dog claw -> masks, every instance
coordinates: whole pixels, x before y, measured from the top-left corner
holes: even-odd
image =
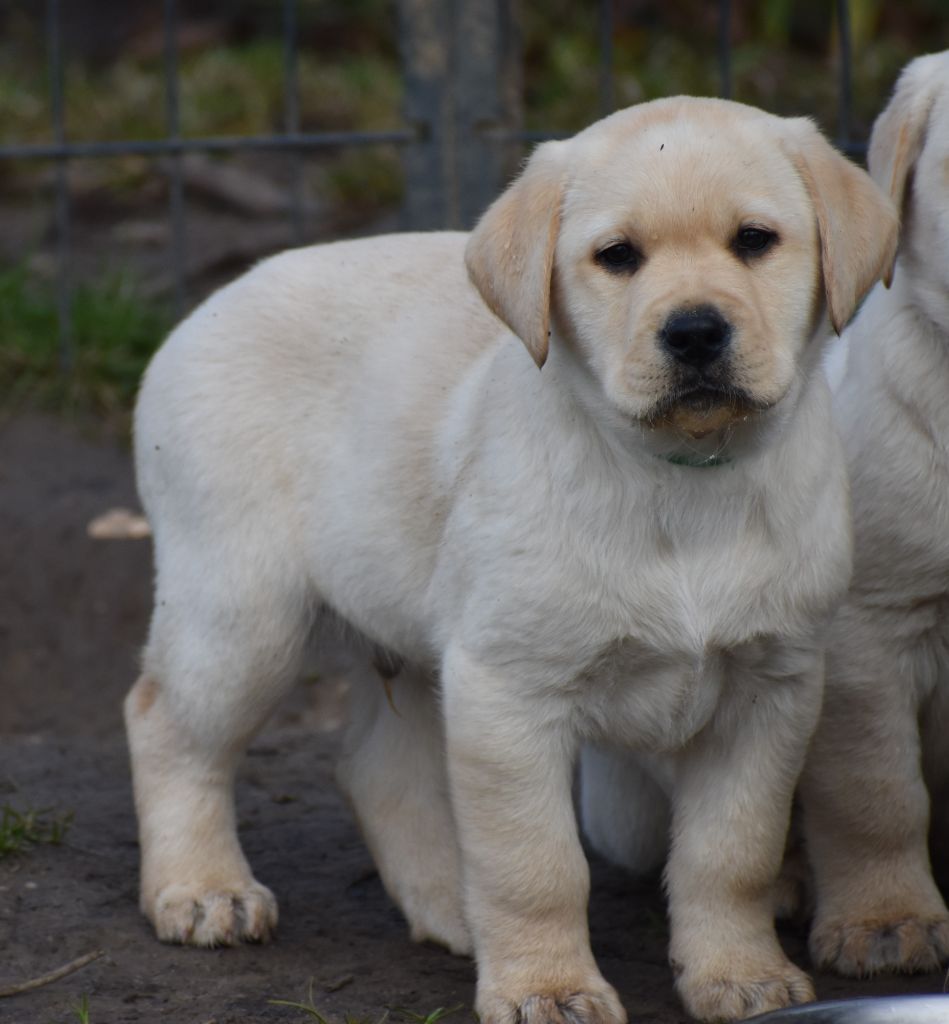
[[[152,917],[160,941],[207,947],[238,945],[242,942],[265,942],[273,935],[278,916],[276,900],[270,891],[256,882],[244,888],[212,890],[197,892],[186,886],[169,886],[157,896]]]
[[[809,977],[789,963],[779,975],[754,979],[714,979],[690,980],[684,975],[676,982],[680,997],[691,1015],[702,1021],[735,1021],[785,1007],[814,1001],[815,993]]]
[[[812,958],[820,967],[826,967],[846,976],[863,977],[886,972],[921,973],[938,970],[949,958],[949,919],[944,917],[929,919],[912,917],[896,920],[876,920],[815,926],[810,941]]]
[[[517,1004],[507,1000],[489,1000],[489,1006],[479,1013],[482,1024],[626,1024],[627,1016],[612,989],[606,989],[601,992],[576,992],[561,994],[529,995]]]

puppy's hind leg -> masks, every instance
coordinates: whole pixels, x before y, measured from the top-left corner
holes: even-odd
[[[671,817],[670,799],[666,791],[642,763],[642,759],[626,752],[587,745],[581,752],[580,783],[581,819],[585,835],[590,844],[601,856],[637,875],[647,875],[661,870],[668,852]]]
[[[381,671],[367,663],[351,682],[350,723],[337,772],[339,783],[349,797],[385,887],[408,920],[413,941],[433,940],[459,955],[471,952],[471,942],[462,907],[460,853],[449,799],[442,724],[434,681],[418,671],[405,666],[393,676],[383,667]]]
[[[173,559],[166,550],[159,566],[173,564],[175,572],[159,574],[155,612],[142,675],[126,698],[125,711],[141,846],[141,906],[162,940],[205,946],[230,945],[245,940],[266,940],[277,923],[277,905],[271,893],[254,879],[237,838],[233,788],[238,759],[251,737],[296,677],[306,635],[306,600],[287,585],[291,572],[255,573],[253,580],[221,569],[234,561],[193,550]]]

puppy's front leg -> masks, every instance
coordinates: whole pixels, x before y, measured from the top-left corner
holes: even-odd
[[[725,681],[727,695],[711,723],[678,758],[674,797],[672,849],[666,874],[671,922],[670,958],[677,975],[677,988],[689,1013],[704,1021],[734,1020],[815,998],[809,978],[786,958],[778,942],[773,923],[773,888],[779,871],[789,820],[792,795],[820,706],[822,667],[816,664],[801,676],[774,678],[735,673]]]
[[[483,1024],[623,1024],[627,1018],[612,987],[600,975],[590,950],[587,917],[589,871],[579,842],[571,795],[572,768],[576,747],[555,696],[520,693],[517,680],[478,664],[461,651],[451,652],[443,667],[448,763],[465,875],[466,910],[474,941],[478,968],[477,1011]]]
[[[811,744],[801,786],[807,847],[815,873],[817,905],[810,941],[812,960],[849,976],[869,976],[884,970],[917,971],[937,970],[949,956],[949,913],[932,876],[927,845],[930,801],[922,774],[918,701],[923,683],[906,670],[914,663],[897,639],[904,624],[897,622],[890,608],[862,607],[852,601],[842,608],[834,623],[828,650],[828,685],[819,726]]]

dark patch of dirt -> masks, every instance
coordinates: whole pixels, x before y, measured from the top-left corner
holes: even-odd
[[[105,956],[69,977],[29,993],[0,1000],[0,1020],[14,1024],[59,1024],[77,1019],[72,1007],[86,994],[92,1024],[162,1021],[166,1024],[239,1024],[309,1020],[303,1012],[270,1004],[269,999],[305,1000],[311,982],[315,1004],[335,1022],[349,1014],[375,1022],[391,1006],[393,1021],[409,1019],[395,1007],[426,1015],[438,1006],[463,1006],[451,1020],[471,1020],[474,966],[435,947],[414,945],[384,892],[352,818],[331,780],[341,685],[334,677],[301,687],[254,743],[239,784],[240,835],[259,879],[273,888],[282,906],[278,939],[269,945],[206,951],[159,945],[137,908],[137,842],[119,705],[136,672],[137,651],[145,636],[150,602],[150,554],[148,541],[100,541],[86,537],[88,520],[114,506],[136,507],[129,451],[119,442],[53,419],[27,415],[0,424],[0,803],[74,811],[75,821],[63,846],[44,846],[0,863],[0,989],[33,978],[98,948]],[[684,1022],[666,960],[667,930],[659,887],[639,883],[594,861],[591,918],[594,952],[636,1022]],[[821,998],[943,990],[941,975],[854,982],[819,975],[817,985]],[[807,968],[804,931],[786,928],[781,934],[792,959]]]

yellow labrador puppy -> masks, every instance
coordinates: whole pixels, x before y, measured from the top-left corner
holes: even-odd
[[[471,234],[404,235],[302,249],[269,260],[204,303],[168,340],[147,371],[136,413],[136,456],[141,494],[155,533],[156,605],[142,672],[126,703],[142,849],[142,905],[162,939],[210,945],[267,937],[278,919],[273,895],[253,878],[235,834],[232,782],[241,749],[292,682],[313,623],[335,617],[364,639],[367,670],[357,684],[341,775],[386,884],[416,936],[477,956],[477,1010],[486,1024],[625,1021],[625,1012],[591,957],[586,916],[588,876],[570,797],[577,746],[590,739],[663,756],[672,767],[673,845],[668,871],[674,962],[680,994],[695,1017],[726,1020],[813,997],[809,979],[783,956],[772,927],[769,890],[778,869],[792,792],[818,712],[822,687],[821,627],[846,587],[852,558],[844,469],[820,365],[825,309],[839,327],[893,256],[896,220],[889,201],[804,120],[783,120],[731,102],[678,98],[621,111],[567,141],[544,144]]]
[[[949,827],[949,430],[949,52],[912,61],[901,76],[892,99],[875,124],[869,155],[870,173],[904,211],[900,250],[890,290],[875,289],[845,337],[845,370],[837,388],[836,407],[851,472],[857,547],[853,586],[829,640],[826,706],[804,781],[807,838],[816,873],[817,913],[810,944],[816,961],[857,976],[887,969],[932,970],[949,957],[949,914],[931,875],[927,839],[931,791],[934,827]]]

